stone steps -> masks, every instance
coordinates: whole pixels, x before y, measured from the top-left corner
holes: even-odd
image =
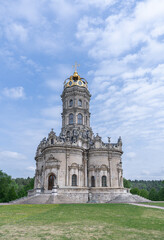
[[[28,197],[21,199],[16,200],[11,202],[13,204],[46,204],[46,203],[50,197],[50,194],[38,194],[40,195],[36,195]]]
[[[48,200],[50,197],[50,195],[48,194],[40,194],[38,195],[33,197],[33,198],[25,200],[23,203],[24,204],[46,204]]]
[[[69,199],[62,195],[58,195],[56,196],[49,194],[38,194],[40,195],[29,196],[31,197],[26,197],[10,202],[12,204],[61,204],[68,203],[72,203],[74,202],[70,199]]]
[[[107,202],[108,203],[130,203],[145,202],[151,202],[151,201],[147,199],[137,195],[133,195],[129,193],[130,194],[122,194],[118,195],[115,199],[112,200]]]
[[[66,196],[62,195],[57,195],[57,196],[50,194],[38,194],[40,195],[30,196],[32,197],[27,197],[10,202],[12,204],[65,204],[76,203],[76,202]]]
[[[28,195],[27,197],[23,197],[9,202],[11,204],[21,204],[28,200],[29,200],[35,196],[31,196],[29,197]]]

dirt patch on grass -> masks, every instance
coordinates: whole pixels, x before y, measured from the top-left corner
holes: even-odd
[[[82,240],[87,239],[85,240],[96,239],[101,239],[105,240],[110,239],[125,240],[123,239],[129,240],[133,239],[140,240],[144,239],[148,240],[163,239],[162,233],[158,231],[146,231],[133,229],[123,228],[118,227],[107,224],[99,225],[93,225],[89,222],[85,224],[70,224],[72,225],[66,224],[62,225],[62,224],[58,225],[44,226],[19,226],[7,225],[0,228],[0,239],[6,240],[10,239],[17,240],[25,240],[29,239],[36,240],[69,239],[73,240],[77,239]]]

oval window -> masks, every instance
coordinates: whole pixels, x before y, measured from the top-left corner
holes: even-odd
[[[81,87],[82,83],[81,80],[80,82],[79,80],[78,83]]]

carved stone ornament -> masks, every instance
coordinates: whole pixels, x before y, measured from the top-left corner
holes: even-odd
[[[49,158],[48,158],[46,162],[62,162],[57,159],[51,154]]]
[[[79,164],[73,163],[72,162],[71,166],[67,167],[70,169],[68,170],[74,169],[78,169],[79,168]]]
[[[60,165],[61,161],[57,159],[51,154],[49,158],[47,160],[45,166],[46,170],[48,168],[55,168],[59,169],[60,167]]]

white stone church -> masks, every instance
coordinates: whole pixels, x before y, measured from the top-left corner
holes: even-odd
[[[75,69],[74,74],[64,81],[64,88],[61,96],[63,108],[62,114],[62,127],[60,135],[56,136],[53,128],[48,135],[48,138],[43,139],[38,146],[35,159],[36,161],[35,186],[33,191],[29,192],[29,195],[36,193],[45,194],[51,194],[73,202],[106,202],[113,199],[120,194],[127,193],[127,189],[123,188],[123,175],[121,155],[123,154],[122,149],[122,142],[121,137],[119,137],[117,143],[111,143],[108,137],[108,143],[104,143],[98,134],[94,135],[90,126],[90,118],[91,114],[89,110],[91,94],[88,89],[88,82],[83,78],[81,78]]]

